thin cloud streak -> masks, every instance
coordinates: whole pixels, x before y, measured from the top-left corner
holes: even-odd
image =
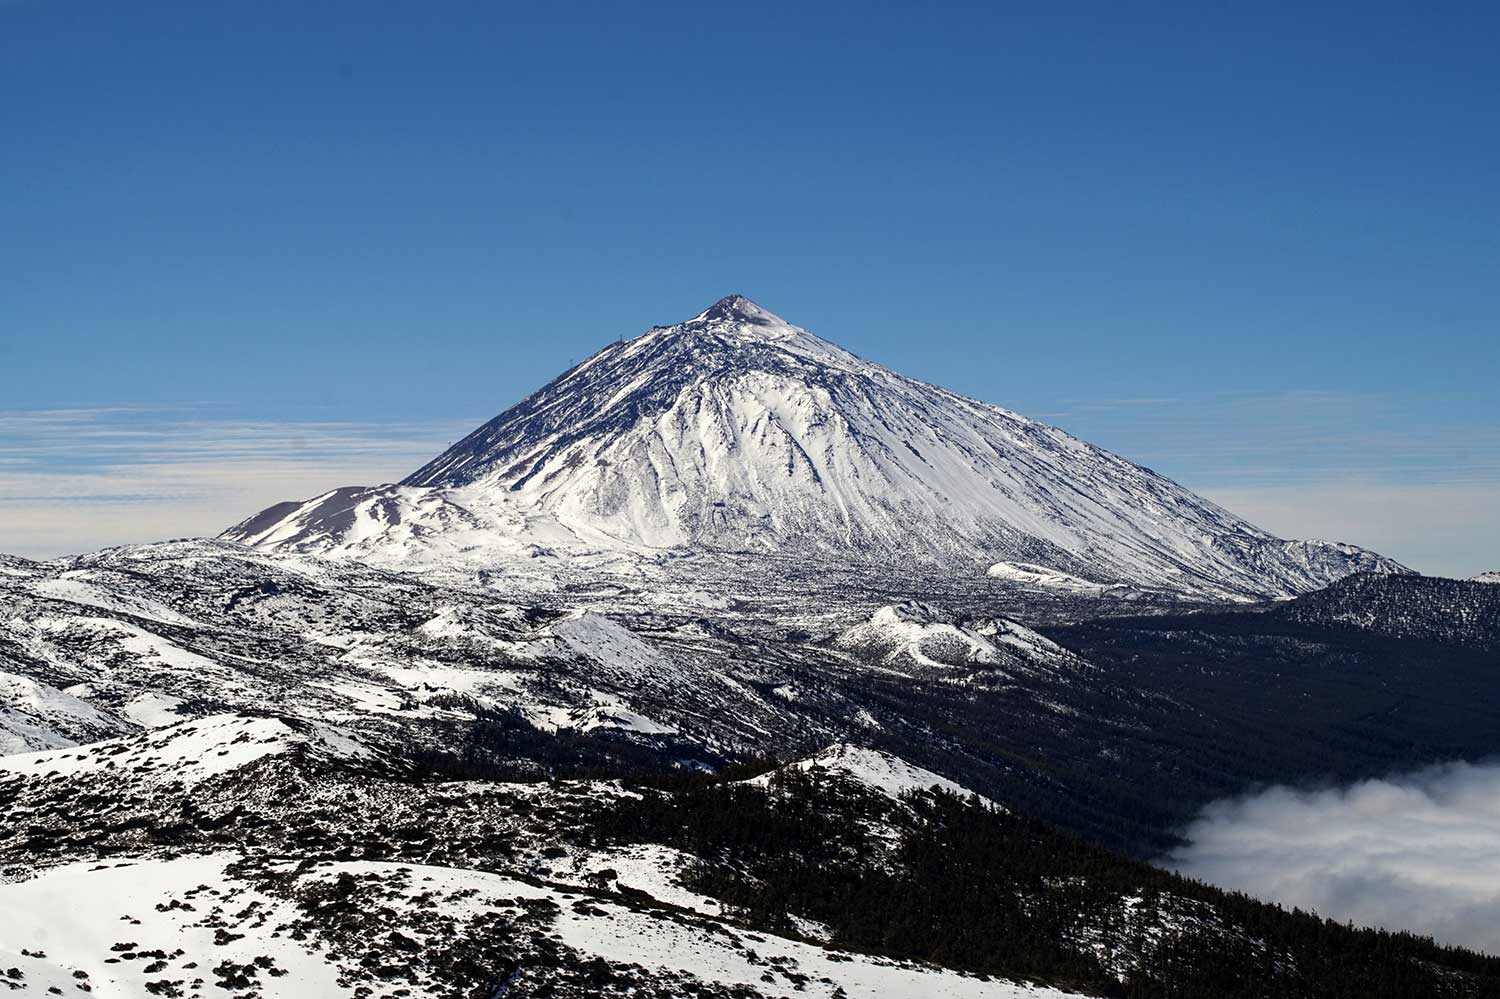
[[[373,426],[344,421],[231,420],[190,411],[126,407],[0,413],[0,552],[43,558],[82,552],[108,546],[193,536],[212,536],[272,503],[315,495],[341,485],[385,483],[401,478],[478,422]]]
[[[1349,542],[1377,551],[1424,573],[1464,578],[1500,567],[1500,486],[1484,481],[1396,483],[1369,479],[1353,478],[1286,485],[1192,484],[1197,491],[1219,505],[1280,536]]]
[[[1482,422],[1461,419],[1460,412],[1432,412],[1430,424],[1410,425],[1410,408],[1372,395],[1331,390],[1283,392],[1157,399],[1157,404],[1120,405],[1128,400],[1071,399],[1060,402],[1061,412],[1048,415],[1074,433],[1178,481],[1229,510],[1282,537],[1346,541],[1380,552],[1422,572],[1463,578],[1500,567],[1500,428],[1487,411]]]
[[[1500,429],[1490,418],[1482,422],[1460,420],[1457,413],[1433,414],[1435,422],[1414,427],[1403,419],[1404,410],[1381,398],[1355,393],[1298,390],[1276,393],[1151,400],[1153,404],[1121,405],[1122,400],[1067,400],[1046,418],[1064,421],[1066,429],[1186,484],[1210,482],[1222,486],[1284,486],[1328,483],[1353,478],[1393,483],[1492,484],[1500,491]]]

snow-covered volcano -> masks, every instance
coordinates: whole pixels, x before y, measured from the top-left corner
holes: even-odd
[[[263,548],[365,557],[391,565],[456,557],[468,562],[555,549],[760,551],[900,566],[916,563],[980,575],[997,562],[1059,571],[1084,583],[1121,583],[1212,596],[1286,595],[1317,588],[1354,571],[1402,571],[1396,563],[1349,545],[1278,539],[1155,473],[1047,425],[872,364],[736,295],[684,322],[612,344],[467,436],[397,485],[338,489],[302,503],[282,503],[230,529],[223,537]]]

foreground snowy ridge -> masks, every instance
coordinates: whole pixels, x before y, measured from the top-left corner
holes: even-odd
[[[328,726],[299,721],[295,728],[278,718],[222,714],[176,724],[147,733],[111,739],[63,749],[0,756],[0,774],[54,778],[88,775],[129,775],[145,784],[178,783],[189,786],[239,769],[268,756],[274,756],[300,749],[331,758],[374,760],[375,754],[356,740]]]
[[[16,986],[40,997],[55,988],[76,996],[78,982],[87,982],[98,995],[136,998],[258,986],[259,996],[295,999],[338,999],[365,994],[349,975],[362,969],[356,960],[279,931],[302,915],[288,899],[259,890],[237,867],[235,854],[69,866],[18,884],[0,886],[0,966],[22,972]],[[488,916],[530,917],[582,957],[635,966],[682,981],[754,989],[757,996],[882,999],[895,995],[953,999],[1064,999],[1068,992],[971,976],[930,966],[850,954],[768,934],[741,935],[667,913],[598,897],[580,905],[578,892],[486,872],[419,865],[362,862],[326,863],[295,875],[296,864],[283,865],[293,893],[305,894],[343,882],[370,893],[400,926],[400,937],[423,949],[445,945],[444,923],[470,924]]]
[[[972,797],[989,804],[994,804],[966,787],[924,768],[915,766],[893,754],[845,743],[837,743],[814,755],[792,763],[786,768],[819,777],[832,776],[847,778],[894,801],[909,793],[936,789],[966,798]],[[759,786],[770,786],[776,771],[750,779],[747,783]]]
[[[908,600],[880,605],[818,639],[778,614],[757,632],[750,617],[616,618],[571,607],[517,606],[357,568],[195,541],[28,567],[4,589],[21,622],[0,648],[64,695],[27,702],[81,740],[90,696],[106,721],[155,727],[84,744],[0,758],[0,979],[12,991],[205,999],[219,990],[254,996],[440,997],[714,999],[772,997],[1105,995],[1146,986],[1212,996],[1211,974],[1275,976],[1264,995],[1317,994],[1301,984],[1363,974],[1356,986],[1398,972],[1424,984],[1405,994],[1466,998],[1492,994],[1500,963],[1320,928],[1087,846],[1030,816],[1037,759],[1131,754],[1132,731],[1154,740],[1153,694],[1110,688],[1106,671],[1018,623]],[[1227,616],[1242,624],[1292,611],[1335,616],[1364,590],[1410,589],[1421,578],[1360,576],[1331,593]],[[750,782],[701,772],[737,731],[746,765],[812,744],[823,748]],[[1015,780],[982,762],[986,739],[1015,732]],[[246,709],[205,713],[216,686]],[[1482,609],[1494,587],[1451,582]],[[558,746],[580,752],[571,780]],[[1115,702],[1133,713],[1088,719]],[[1443,599],[1426,616],[1447,622]]]
[[[157,820],[99,824],[97,831],[142,829],[147,837],[129,854],[22,869],[0,866],[0,978],[12,991],[133,997],[206,995],[212,989],[314,999],[370,995],[370,984],[393,979],[418,994],[455,995],[447,952],[498,931],[551,939],[534,970],[522,957],[492,994],[506,995],[510,985],[546,983],[556,966],[585,969],[595,960],[640,981],[640,995],[870,997],[917,995],[958,999],[1062,999],[1068,992],[961,973],[920,962],[865,956],[724,922],[719,903],[683,889],[679,878],[691,858],[658,846],[588,852],[556,848],[564,830],[509,829],[503,839],[524,847],[510,874],[456,865],[352,859],[292,859],[279,852],[154,848],[193,837],[187,825],[171,831],[168,816],[183,815],[200,830],[234,829],[244,808],[280,816],[273,829],[320,814],[333,821],[323,831],[347,853],[374,847],[344,810],[374,808],[395,822],[404,814],[378,780],[342,766],[372,759],[352,740],[277,719],[222,715],[71,749],[11,756],[0,762],[0,811],[19,798],[34,821],[69,820],[52,801],[54,789],[80,800],[105,792],[159,809]],[[887,755],[840,745],[806,763],[811,773],[844,773],[883,795],[955,784]],[[610,784],[576,783],[559,794],[542,785],[490,785],[504,799],[549,808],[581,801],[590,809],[622,793]],[[466,815],[483,784],[407,792]],[[402,843],[439,832],[419,821]],[[301,752],[272,766],[269,758]]]
[[[231,528],[223,537],[265,549],[356,556],[395,567],[474,565],[604,551],[641,557],[672,550],[777,553],[888,565],[893,560],[1010,577],[1022,583],[1078,589],[1121,584],[1215,598],[1285,596],[1317,588],[1353,571],[1402,571],[1398,564],[1348,545],[1278,539],[1157,474],[1047,425],[915,380],[857,357],[739,296],[729,296],[691,320],[612,344],[461,440],[398,485],[339,488],[304,502],[281,503]]]

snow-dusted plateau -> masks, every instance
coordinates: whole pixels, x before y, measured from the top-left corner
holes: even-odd
[[[1423,577],[1346,543],[1279,539],[1157,474],[1043,423],[895,374],[731,295],[692,319],[611,344],[395,484],[342,487],[260,511],[216,538],[169,541],[41,562],[0,556],[0,983],[24,994],[200,997],[861,996],[1475,996],[1500,994],[1500,961],[1408,937],[1342,927],[1183,880],[1147,865],[1206,802],[1268,782],[1358,777],[1500,750],[1500,713],[1490,695],[1500,643],[1500,586]]]

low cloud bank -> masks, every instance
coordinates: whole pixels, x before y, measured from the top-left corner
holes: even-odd
[[[1343,921],[1430,934],[1440,941],[1500,953],[1500,762],[1446,764],[1407,774],[1324,790],[1300,790],[1283,787],[1209,805],[1183,834],[1190,844],[1164,860],[1164,865],[1211,883]]]

